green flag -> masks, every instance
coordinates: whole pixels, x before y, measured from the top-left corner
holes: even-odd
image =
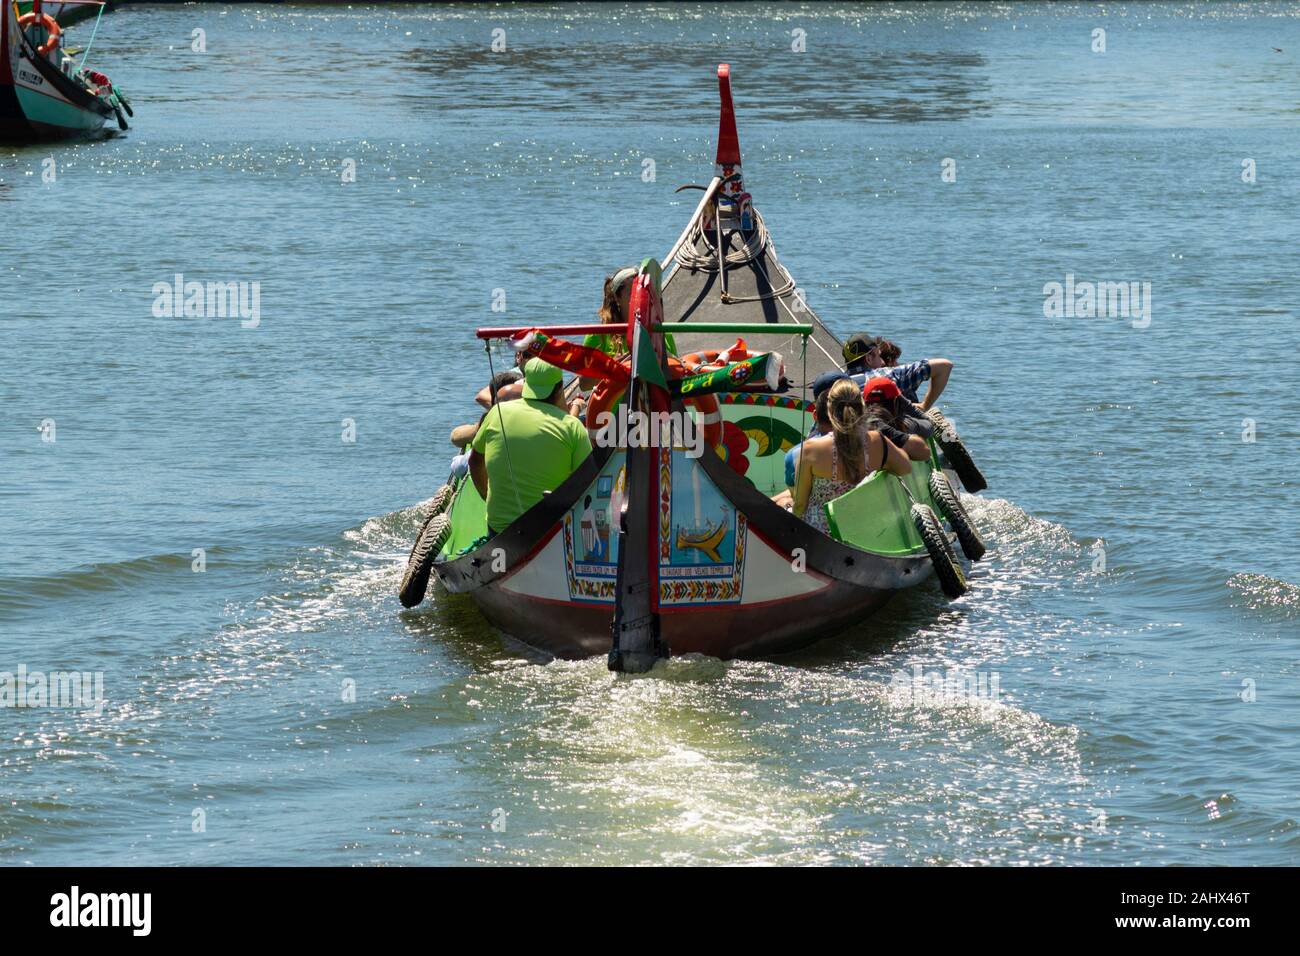
[[[749,384],[761,382],[774,392],[779,386],[782,357],[780,353],[769,352],[752,355],[749,359],[732,363],[714,371],[699,373],[674,381],[672,391],[683,398],[699,394],[737,390]]]
[[[635,375],[647,382],[667,391],[668,385],[664,377],[659,358],[654,349],[651,337],[642,326],[638,325],[634,331]]]

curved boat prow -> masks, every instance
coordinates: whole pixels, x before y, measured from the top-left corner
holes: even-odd
[[[615,588],[616,595],[608,662],[610,670],[643,674],[670,653],[662,638],[658,596],[660,579],[658,511],[661,492],[658,449],[630,442],[626,450],[628,501],[626,516],[621,516]],[[629,413],[666,413],[669,409],[668,391],[664,387],[664,346],[662,336],[654,333],[655,326],[662,324],[661,271],[656,259],[646,259],[640,264],[630,297],[627,340],[631,345],[630,373],[627,402]]]
[[[755,333],[750,343],[755,351],[778,352],[785,356],[807,356],[787,370],[791,389],[806,386],[820,373],[839,367],[840,342],[808,305],[791,275],[779,261],[769,233],[744,184],[729,63],[718,65],[719,120],[713,200],[708,194],[664,262],[664,311],[677,344],[684,353],[713,347],[717,332],[703,327],[732,323],[765,323],[771,332]],[[791,326],[809,322],[816,328],[804,351],[805,340],[791,333]]]
[[[716,206],[716,221],[706,224],[706,229],[713,229],[721,241],[722,231],[728,228],[737,229],[743,234],[751,233],[754,223],[750,208],[751,198],[744,188],[741,166],[741,157],[730,83],[730,66],[724,63],[719,65],[717,70],[720,99],[719,130],[714,175],[721,181]]]

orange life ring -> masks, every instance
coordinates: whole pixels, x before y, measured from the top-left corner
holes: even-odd
[[[700,416],[705,442],[715,450],[723,441],[723,420],[716,394],[706,393],[687,398],[686,403],[695,407]],[[593,389],[587,408],[588,431],[593,434],[600,429],[596,424],[602,414],[611,411],[625,390],[622,386],[609,380],[602,380]],[[683,363],[673,356],[668,356],[670,377],[674,380],[684,377],[688,372]]]
[[[688,373],[693,374],[705,371],[711,371],[721,368],[730,363],[750,359],[752,355],[747,348],[742,337],[733,346],[725,350],[707,350],[686,354],[681,360]]]
[[[39,20],[48,32],[48,38],[44,44],[37,48],[37,52],[42,55],[47,55],[59,45],[62,31],[56,20],[50,15],[45,13],[37,14],[32,11],[19,17],[18,23],[21,28],[31,25]]]
[[[682,357],[682,361],[689,372],[694,373],[709,370],[715,367],[719,367],[718,356],[722,353],[718,350],[706,350],[702,352],[690,353]]]

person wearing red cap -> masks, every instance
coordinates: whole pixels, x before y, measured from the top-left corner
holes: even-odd
[[[930,449],[926,439],[933,427],[927,416],[904,396],[894,380],[883,375],[869,380],[863,386],[863,398],[869,416],[879,421],[878,430],[906,453],[911,460],[920,461],[930,459]]]
[[[863,386],[863,399],[868,404],[877,404],[892,403],[903,395],[897,384],[890,378],[883,376],[877,376],[866,381]]]

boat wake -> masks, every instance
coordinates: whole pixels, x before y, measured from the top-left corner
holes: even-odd
[[[1091,570],[1090,542],[1001,498],[963,498],[991,545],[989,556],[974,567],[972,592],[950,603],[932,583],[902,593],[861,628],[790,659],[727,662],[691,654],[671,659],[644,676],[611,675],[603,658],[533,665],[523,649],[493,637],[472,606],[435,588],[425,609],[401,612],[394,597],[405,557],[428,502],[372,518],[294,553],[272,571],[275,584],[228,612],[234,620],[177,648],[137,699],[113,704],[110,727],[45,727],[29,758],[130,772],[114,755],[122,745],[160,761],[176,735],[220,734],[250,753],[291,749],[314,767],[311,786],[333,786],[328,755],[348,742],[385,742],[382,760],[398,754],[471,782],[464,796],[484,820],[498,806],[510,815],[509,833],[462,845],[462,860],[503,863],[611,863],[631,858],[663,863],[1083,863],[1126,839],[1111,799],[1114,781],[1092,767],[1099,753],[1139,758],[1153,742],[1090,735],[1069,721],[1044,715],[1095,708],[1094,689],[1068,676],[1113,633],[1086,613],[1110,578]],[[1240,602],[1294,614],[1295,588],[1271,578],[1239,575],[1229,584]],[[959,672],[1000,678],[995,696],[917,693],[916,668],[923,674]],[[61,820],[59,808],[31,805],[0,825],[26,846]],[[223,798],[263,802],[269,787],[304,786],[303,779],[273,785],[254,772],[224,785]],[[393,835],[383,858],[419,858],[417,836]],[[348,678],[358,683],[357,703],[340,704],[339,687]],[[412,769],[409,786],[424,789],[429,780]],[[1043,599],[1049,590],[1084,603]],[[147,559],[134,573],[154,573]],[[617,828],[620,842],[601,838]]]
[[[933,706],[900,699],[881,669],[681,657],[659,664],[648,677],[610,676],[603,660],[557,661],[546,667],[497,666],[468,678],[475,719],[497,729],[484,759],[511,780],[510,812],[531,839],[489,841],[478,862],[609,863],[628,854],[664,863],[975,862],[992,852],[1006,859],[1021,858],[1039,831],[1054,833],[1068,846],[1085,835],[1095,812],[1085,800],[1060,804],[1049,794],[1061,786],[1083,787],[1077,729],[1053,724],[1011,702]],[[1000,848],[971,837],[954,846],[940,833],[931,841],[892,835],[927,831],[922,818],[932,818],[938,800],[950,825],[969,836],[997,821]],[[993,795],[980,786],[981,779],[1011,772],[1017,785]],[[618,846],[598,838],[614,825],[622,835]],[[529,806],[539,789],[547,793],[545,809]],[[552,820],[581,820],[582,826],[556,828]],[[791,739],[798,741],[798,760],[789,760]]]

